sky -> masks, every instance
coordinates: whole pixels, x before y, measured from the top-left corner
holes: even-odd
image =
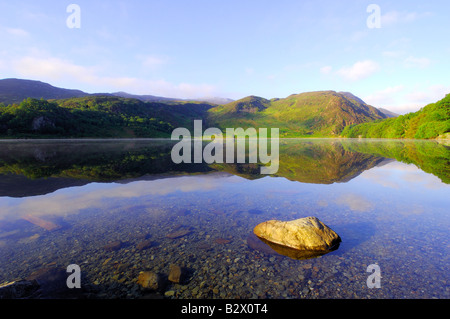
[[[43,81],[58,87],[77,89],[90,93],[123,91],[134,94],[147,94],[177,98],[220,97],[238,99],[251,95],[267,98],[281,98],[304,92],[327,90],[351,92],[369,104],[403,114],[417,110],[430,103],[438,101],[450,92],[449,72],[450,68],[450,1],[444,0],[415,1],[341,0],[336,1],[196,0],[92,0],[88,1],[0,0],[0,78],[19,78]]]

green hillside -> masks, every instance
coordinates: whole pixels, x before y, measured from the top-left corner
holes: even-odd
[[[430,104],[422,108],[421,110],[394,118],[391,118],[370,123],[365,123],[357,125],[351,125],[345,128],[341,134],[344,137],[385,138],[403,138],[426,139],[448,136],[450,131],[450,94],[447,94],[445,98],[435,103]]]
[[[387,118],[384,114],[375,108],[366,104],[362,101],[349,93],[329,91],[319,91],[291,95],[286,98],[269,100],[259,97],[251,96],[223,105],[212,108],[207,113],[207,120],[210,126],[216,126],[224,129],[228,127],[241,127],[245,128],[252,127],[258,128],[263,127],[269,128],[276,127],[280,129],[280,137],[323,136],[338,136],[346,125],[355,124]]]
[[[13,104],[6,106],[0,103],[0,137],[17,137],[21,138],[44,137],[169,137],[174,128],[179,126],[191,128],[194,118],[202,118],[207,109],[213,107],[209,104],[184,102],[169,104],[150,102],[143,102],[139,100],[108,96],[90,96],[57,100],[40,100],[29,98],[18,104]]]

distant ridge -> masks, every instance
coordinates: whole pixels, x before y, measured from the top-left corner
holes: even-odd
[[[28,97],[39,99],[59,99],[88,96],[89,94],[80,90],[58,88],[46,83],[40,81],[10,78],[6,79],[0,80],[0,103],[8,104],[19,103]]]
[[[149,95],[142,95],[132,94],[125,92],[103,93],[87,93],[80,90],[72,89],[68,89],[56,87],[44,82],[33,80],[10,78],[0,80],[0,103],[4,103],[5,105],[19,103],[28,97],[33,98],[40,99],[42,98],[47,100],[52,99],[60,99],[102,95],[105,96],[114,96],[126,98],[132,98],[140,100],[144,102],[168,102],[191,101],[203,102],[215,104],[225,104],[234,101],[231,99],[219,97],[204,97],[193,99],[181,99]]]
[[[111,95],[120,97],[129,98],[133,98],[138,99],[145,102],[161,102],[174,101],[178,101],[178,100],[174,98],[170,98],[162,97],[151,95],[137,95],[124,92],[114,92],[116,93],[111,93]]]
[[[219,104],[224,104],[232,102],[233,100],[228,98],[214,97],[206,97],[191,99],[180,99],[164,97],[157,96],[151,95],[140,95],[132,94],[124,92],[116,92],[111,95],[127,98],[133,98],[138,99],[145,102],[166,102],[189,101],[193,101],[211,103],[221,105]]]
[[[395,113],[383,108],[377,108],[382,112],[388,117],[397,117],[400,115],[396,113]]]

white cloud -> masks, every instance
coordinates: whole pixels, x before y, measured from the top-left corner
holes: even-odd
[[[450,86],[440,85],[435,85],[419,89],[415,87],[409,88],[408,89],[402,85],[397,85],[399,86],[387,87],[387,88],[373,93],[362,98],[367,103],[376,107],[381,107],[400,114],[403,114],[416,111],[430,103],[435,102],[443,98],[446,94],[450,93]]]
[[[99,29],[95,31],[95,34],[103,40],[110,41],[114,39],[115,38],[113,34],[104,26]]]
[[[358,42],[360,40],[364,38],[368,35],[368,32],[366,31],[355,31],[357,32],[353,32],[350,37],[350,41],[354,42]]]
[[[397,23],[400,19],[400,14],[396,11],[391,11],[386,13],[381,16],[381,24],[382,26],[386,26],[391,25]]]
[[[332,67],[330,66],[325,66],[321,68],[320,69],[320,73],[325,74],[330,74],[332,70]]]
[[[92,86],[91,92],[97,92],[106,88],[111,91],[124,91],[135,94],[148,94],[178,98],[196,98],[204,96],[213,96],[217,95],[217,90],[214,85],[206,84],[199,84],[183,83],[175,84],[168,82],[164,79],[156,80],[141,79],[133,77],[117,77],[100,75],[101,70],[97,67],[89,67],[78,65],[70,61],[53,57],[40,57],[28,56],[14,60],[12,64],[13,70],[20,76],[25,78],[38,79],[42,81],[59,82],[79,82],[80,84]]]
[[[255,70],[253,68],[247,67],[245,69],[245,74],[251,76],[249,75],[253,75],[255,72]]]
[[[396,60],[398,64],[403,64],[404,67],[409,68],[420,68],[422,69],[428,67],[432,62],[429,58],[423,57],[407,56],[406,52],[401,50],[395,51],[384,51],[380,54],[384,57]]]
[[[407,100],[418,104],[422,107],[429,103],[433,103],[445,97],[446,94],[450,93],[450,86],[440,85],[435,85],[427,87],[422,90],[418,90],[414,89],[409,92],[405,97]]]
[[[66,78],[74,78],[80,81],[90,83],[94,82],[96,80],[92,69],[85,67],[76,65],[68,61],[57,58],[50,57],[46,58],[37,58],[29,56],[18,59],[13,62],[13,68],[19,75],[24,77],[41,78],[49,80],[58,80]]]
[[[405,53],[402,51],[384,51],[383,53],[382,51],[382,56],[390,58],[396,58],[400,57]]]
[[[138,56],[138,57],[142,62],[142,64],[145,68],[154,69],[158,68],[168,63],[169,59],[168,57],[164,56],[151,55],[147,55],[145,56]]]
[[[364,98],[365,101],[370,104],[376,106],[380,106],[380,107],[387,104],[392,104],[395,100],[395,98],[396,94],[404,90],[404,86],[403,85],[399,85],[397,86],[391,87],[375,92],[372,94],[365,97]]]
[[[430,59],[423,57],[425,58],[417,58],[412,56],[408,56],[404,61],[404,63],[405,67],[410,68],[425,68],[429,66],[431,62]]]
[[[10,35],[17,37],[28,37],[30,33],[25,30],[18,28],[5,28],[6,32]]]
[[[389,26],[399,23],[407,23],[412,22],[422,17],[424,17],[430,15],[430,13],[426,12],[427,13],[407,12],[390,11],[383,14],[382,13],[381,20],[381,25],[382,27]]]
[[[366,78],[374,73],[379,69],[379,65],[375,62],[371,60],[365,60],[363,61],[359,61],[351,66],[342,68],[337,71],[337,74],[350,81],[355,81],[360,80]]]

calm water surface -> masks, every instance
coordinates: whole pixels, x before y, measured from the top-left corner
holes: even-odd
[[[169,155],[174,142],[157,140],[27,141],[0,141],[0,284],[21,279],[50,268],[65,268],[71,264],[80,265],[85,296],[96,298],[139,298],[151,295],[175,298],[449,298],[450,160],[450,147],[433,141],[280,139],[280,163],[277,175],[259,175],[259,164],[173,164]],[[337,250],[317,258],[297,260],[274,252],[252,234],[253,228],[259,223],[272,219],[290,220],[314,215],[340,235],[342,242]],[[136,281],[141,271],[152,271],[167,279],[172,264],[182,267],[184,276],[179,284],[166,280],[166,285],[156,292],[142,290]],[[376,263],[381,269],[381,288],[367,288],[368,266]]]

